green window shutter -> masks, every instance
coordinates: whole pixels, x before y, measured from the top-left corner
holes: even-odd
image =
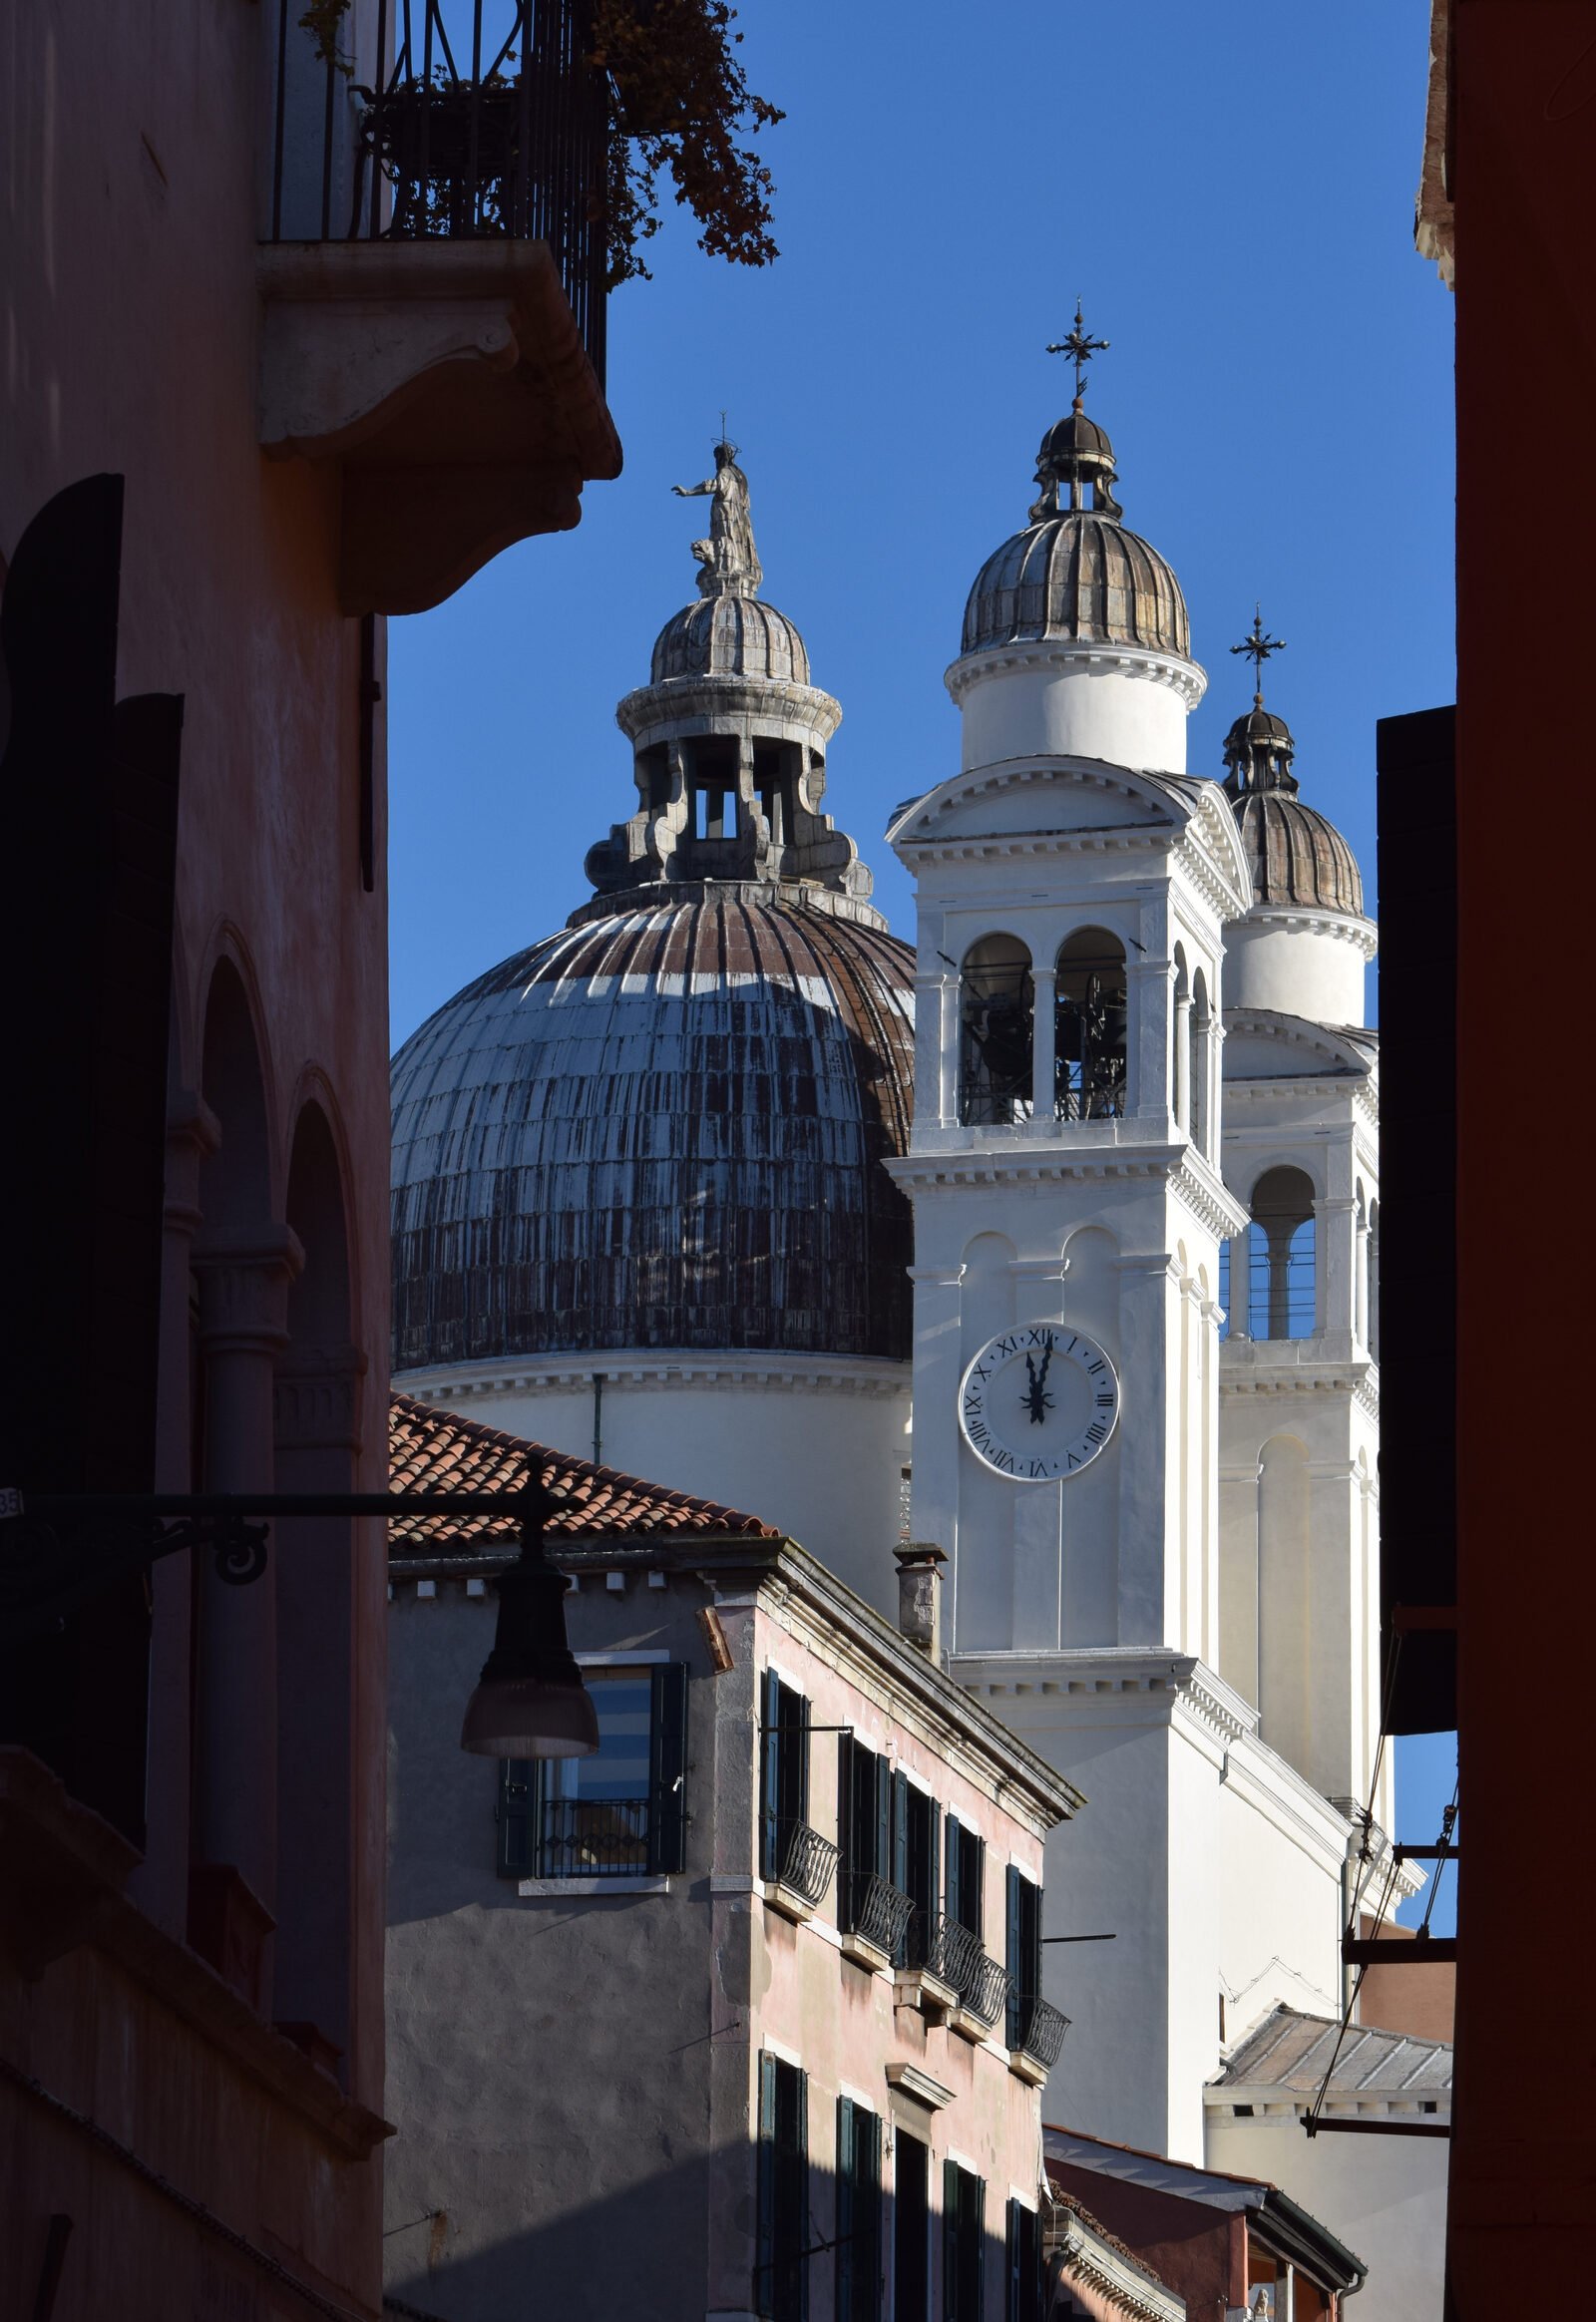
[[[971,2221],[968,2229],[973,2241],[972,2287],[973,2299],[969,2322],[982,2322],[986,2306],[986,2270],[987,2238],[985,2228],[985,2204],[986,2182],[978,2177],[969,2177],[967,2181],[971,2189]]]
[[[764,2317],[774,2313],[776,2174],[776,2057],[761,2050],[758,2061],[757,2167],[757,2239],[753,2305],[756,2313]]]
[[[839,1734],[838,1739],[838,1767],[837,1834],[838,1856],[837,1902],[844,1926],[852,1924],[853,1879],[851,1875],[853,1859],[855,1744],[850,1734]]]
[[[929,1804],[928,1858],[929,1916],[933,1926],[944,1908],[940,1876],[941,1864],[941,1833],[942,1809],[935,1800]]]
[[[960,2169],[954,2161],[945,2159],[943,2189],[943,2236],[944,2310],[945,2322],[960,2322],[959,2297],[960,2221],[959,2215]]]
[[[841,2097],[837,2101],[836,2209],[836,2322],[854,2322],[856,2265],[855,2239],[858,2209],[856,2198],[857,2147],[856,2140],[856,2109],[849,2099]]]
[[[798,1742],[800,1751],[797,1805],[797,1819],[805,1823],[809,1821],[809,1785],[811,1706],[806,1697],[795,1697],[797,1702],[799,1732]]]
[[[1022,1958],[1021,1897],[1021,1875],[1011,1863],[1005,1871],[1005,1966],[1011,1980],[1006,2009],[1005,2042],[1011,2052],[1018,2048],[1021,2036],[1022,1998],[1028,1996],[1029,1986],[1023,1983],[1025,1963]]]
[[[855,2201],[855,2322],[880,2322],[882,2292],[881,2234],[882,2214],[881,2181],[882,2123],[876,2115],[856,2115],[855,2135],[857,2190]]]
[[[761,1800],[759,1842],[759,1867],[762,1878],[773,1879],[777,1874],[777,1827],[779,1811],[781,1738],[778,1726],[781,1687],[775,1673],[767,1669],[761,1683]]]
[[[496,1870],[499,1877],[520,1879],[536,1874],[537,1766],[533,1761],[500,1760],[496,1816],[497,1850]]]
[[[980,1837],[966,1831],[963,1836],[966,1853],[966,1862],[962,1872],[962,1882],[965,1888],[966,1923],[979,1940],[984,1940],[985,1861],[986,1841]]]
[[[657,1875],[685,1870],[685,1784],[686,1764],[687,1665],[678,1662],[654,1669],[652,1676],[650,1754],[649,1869]]]
[[[809,2304],[809,2261],[806,2252],[809,2239],[810,2187],[808,2160],[807,2075],[796,2070],[796,2101],[793,2221],[793,2261],[797,2278],[796,2314],[799,2322],[808,2322]],[[804,1723],[807,1730],[809,1711],[804,1703]]]
[[[1005,2251],[1006,2269],[1005,2322],[1024,2322],[1019,2291],[1020,2251],[1019,2203],[1010,2197],[1005,2208]]]
[[[873,1861],[870,1866],[875,1875],[890,1880],[892,1873],[891,1812],[892,1790],[891,1768],[885,1754],[874,1757],[874,1801]]]
[[[945,1817],[946,1840],[945,1909],[949,1919],[961,1924],[965,1924],[962,1910],[961,1861],[961,1827],[956,1815],[950,1810]]]

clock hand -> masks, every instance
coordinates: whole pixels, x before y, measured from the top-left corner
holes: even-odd
[[[1054,1342],[1050,1336],[1046,1341],[1040,1372],[1037,1381],[1038,1385],[1044,1386],[1054,1347]]]

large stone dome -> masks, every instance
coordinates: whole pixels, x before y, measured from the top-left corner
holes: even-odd
[[[695,885],[678,900],[588,918],[507,961],[454,997],[404,1044],[393,1066],[394,1368],[619,1348],[732,1349],[907,1358],[911,1215],[880,1162],[907,1149],[912,1091],[913,952],[873,921],[824,895],[744,883]]]

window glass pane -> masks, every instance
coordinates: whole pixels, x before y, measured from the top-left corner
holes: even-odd
[[[616,1799],[645,1797],[649,1784],[651,1701],[651,1677],[649,1671],[616,1673],[591,1669],[583,1674],[599,1719],[599,1748],[589,1757],[546,1760],[552,1776],[550,1795]]]

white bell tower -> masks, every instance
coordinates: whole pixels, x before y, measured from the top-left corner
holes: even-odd
[[[890,1167],[916,1211],[913,1531],[951,1556],[950,1668],[1085,1793],[1090,1805],[1050,1850],[1045,1934],[1114,1931],[1112,1945],[1043,1950],[1045,1993],[1073,2022],[1046,2096],[1049,2120],[1200,2162],[1204,2083],[1222,2062],[1226,1999],[1254,2019],[1278,1999],[1329,2010],[1339,1994],[1339,1885],[1350,1825],[1321,1791],[1259,1740],[1257,1703],[1226,1682],[1220,1513],[1221,1247],[1249,1226],[1221,1171],[1225,945],[1255,901],[1237,817],[1218,784],[1186,773],[1186,718],[1205,690],[1178,581],[1163,558],[1121,522],[1112,444],[1082,409],[1080,366],[1092,349],[1076,317],[1074,409],[1043,438],[1029,523],[989,558],[969,594],[961,653],[946,677],[964,724],[961,770],[897,812],[888,835],[917,884],[918,915],[916,1110],[911,1152]],[[1091,1405],[1080,1348],[1112,1364],[1118,1388],[1111,1434],[1096,1444],[1079,1431]]]

